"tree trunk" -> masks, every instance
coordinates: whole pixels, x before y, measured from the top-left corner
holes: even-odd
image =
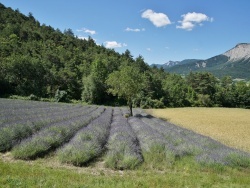
[[[130,116],[133,116],[132,107],[132,101],[129,105],[130,111]]]

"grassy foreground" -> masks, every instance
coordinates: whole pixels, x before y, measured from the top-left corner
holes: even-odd
[[[156,117],[162,118],[167,120],[175,124],[192,130],[196,132],[210,137],[221,142],[226,145],[248,152],[250,152],[250,141],[249,137],[250,133],[250,109],[245,109],[213,108],[172,108],[174,109],[168,108],[170,109],[151,109],[146,111]]]
[[[19,161],[5,161],[3,156],[1,153],[0,166],[0,183],[1,187],[58,187],[56,188],[65,187],[79,187],[83,188],[88,187],[154,187],[247,187],[250,183],[249,175],[250,171],[249,169],[241,169],[243,170],[233,168],[216,166],[212,167],[202,167],[188,158],[177,162],[174,165],[164,169],[164,167],[159,170],[151,169],[150,164],[144,164],[139,169],[132,171],[112,171],[104,168],[100,168],[100,166],[84,167],[83,168],[66,166],[58,166],[52,163],[48,162],[51,159],[43,159],[36,161],[29,162]]]

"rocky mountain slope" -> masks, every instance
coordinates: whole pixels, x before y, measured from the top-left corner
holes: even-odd
[[[250,44],[248,43],[240,43],[235,46],[235,47],[220,55],[215,56],[206,60],[188,61],[186,61],[186,63],[179,64],[169,67],[163,67],[166,71],[185,75],[190,73],[188,72],[192,71],[194,72],[201,71],[205,71],[210,72],[217,76],[217,77],[230,76],[235,79],[243,79],[250,80]]]
[[[229,57],[230,62],[231,61],[233,61],[241,59],[249,59],[250,57],[250,44],[248,43],[243,43],[236,45],[236,47],[228,51],[223,54],[224,55],[228,57]]]

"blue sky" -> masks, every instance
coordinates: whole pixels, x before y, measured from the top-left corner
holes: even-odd
[[[49,25],[56,29],[64,30],[70,28],[80,38],[91,36],[98,44],[103,45],[109,48],[114,48],[116,51],[121,53],[128,49],[134,57],[142,55],[148,64],[162,64],[170,60],[177,61],[187,59],[206,59],[224,52],[232,48],[239,43],[250,43],[250,0],[148,0],[73,0],[69,1],[63,0],[44,0],[40,1],[28,0],[0,0],[0,2],[6,6],[18,10],[27,16],[30,11],[36,19],[42,24]]]

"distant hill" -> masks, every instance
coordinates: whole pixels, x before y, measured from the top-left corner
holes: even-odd
[[[190,60],[186,60],[178,62],[179,63],[172,64],[174,66],[169,66],[170,64],[168,63],[161,65],[156,65],[159,67],[163,67],[167,72],[176,73],[184,75],[186,75],[190,73],[190,71],[197,72],[205,71],[210,72],[218,77],[222,77],[228,75],[235,79],[239,78],[240,79],[245,79],[249,80],[250,78],[250,44],[248,43],[240,43],[235,46],[235,47],[220,55],[215,56],[206,60],[196,60],[194,59]]]
[[[153,64],[151,65],[152,67],[155,66],[158,68],[159,68],[163,67],[161,68],[166,69],[179,65],[183,65],[185,64],[200,61],[197,59],[185,59],[187,60],[179,61],[169,61],[163,64]]]

